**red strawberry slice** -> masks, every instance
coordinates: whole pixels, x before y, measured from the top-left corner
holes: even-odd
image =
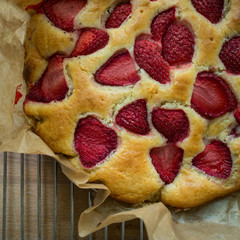
[[[236,120],[238,123],[239,125],[240,123],[240,105],[238,105],[238,107],[234,113],[234,116]]]
[[[105,31],[98,29],[91,28],[88,28],[81,30],[79,38],[77,42],[74,50],[72,54],[70,55],[73,57],[75,57],[79,55],[87,55],[97,51],[105,47],[107,44],[109,40],[109,36],[108,35]]]
[[[216,24],[217,23],[221,20],[223,12],[224,6],[224,0],[192,0],[192,3],[197,12],[204,16],[206,18],[212,23]]]
[[[191,63],[194,52],[194,47],[195,43],[194,38],[192,33],[187,26],[186,26],[179,22],[174,22],[176,23],[171,24],[163,37],[162,44],[163,50],[162,48],[163,57],[171,66],[184,64]]]
[[[49,19],[49,20],[53,22],[55,26],[63,30],[68,31],[72,31],[74,26],[74,20],[77,15],[80,11],[86,4],[88,0],[48,0],[43,2],[42,7],[44,12]]]
[[[150,76],[151,77],[157,81],[162,84],[165,84],[171,81],[170,78],[170,67],[167,62],[164,61],[161,54],[161,49],[158,44],[151,41],[147,39],[143,39],[139,38],[135,43],[134,49],[134,53],[135,59],[139,67],[145,70]]]
[[[230,40],[225,42],[223,46],[219,55],[220,58],[226,68],[227,71],[234,74],[240,74],[240,37],[235,37]]]
[[[112,56],[95,74],[95,81],[103,85],[116,86],[121,86],[132,85],[139,81],[141,79],[140,78],[137,73],[134,63],[128,51],[120,51]]]
[[[237,106],[237,101],[235,96],[226,83],[223,79],[214,74],[210,72],[202,72],[197,75],[196,81],[194,85],[192,97],[191,102],[191,107],[202,116],[209,119],[221,116],[227,112],[234,110]]]
[[[189,134],[189,122],[188,118],[186,114],[183,110],[179,109],[173,109],[155,108],[152,112],[152,122],[154,126],[160,134],[162,134],[167,138],[169,143],[175,143],[183,141]]]
[[[151,32],[153,36],[153,40],[158,41],[159,41],[163,38],[162,37],[166,31],[170,24],[174,22],[176,18],[175,17],[175,8],[172,8],[158,14],[153,20],[151,26]]]
[[[45,72],[38,82],[35,84],[33,86],[30,90],[26,97],[28,100],[48,103],[52,101],[59,101],[64,99],[69,89],[66,82],[63,70],[63,65],[64,57],[60,55],[54,55],[50,60],[47,68]]]
[[[124,3],[119,5],[118,5],[111,14],[107,20],[105,25],[107,29],[108,28],[117,28],[121,26],[121,25],[127,18],[131,13],[132,11],[132,5],[129,3]]]
[[[150,129],[147,118],[148,116],[147,110],[146,101],[145,99],[139,99],[127,105],[120,110],[116,117],[116,123],[120,126],[134,133],[145,135],[149,133]]]
[[[104,125],[97,119],[91,116],[85,118],[80,120],[77,125],[74,136],[74,146],[80,157],[80,160],[83,166],[87,168],[92,168],[105,159],[117,148],[118,137],[114,130]]]
[[[179,171],[183,158],[184,150],[174,145],[170,144],[168,145],[163,147],[159,147],[151,149],[150,154],[150,156],[152,160],[152,164],[153,164],[161,179],[167,184],[169,184],[173,182]]]
[[[192,161],[193,166],[194,166],[203,171],[208,175],[224,179],[229,177],[231,172],[232,165],[232,161],[231,154],[229,149],[223,142],[219,141],[213,141],[213,142],[206,146],[203,152],[202,152],[195,157]]]

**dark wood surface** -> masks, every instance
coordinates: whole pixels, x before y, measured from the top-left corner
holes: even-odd
[[[7,175],[6,214],[6,240],[17,240],[21,239],[21,169],[20,154],[7,153]],[[33,240],[38,239],[38,209],[37,180],[38,164],[37,155],[24,155],[24,240]],[[48,157],[43,156],[41,162],[41,239],[46,240],[53,239],[54,213],[54,160]],[[71,201],[70,194],[71,184],[69,180],[63,175],[59,166],[57,166],[57,216],[56,229],[57,239],[62,240],[71,239]],[[88,190],[82,190],[74,186],[74,239],[89,239],[89,237],[81,238],[78,235],[77,228],[78,220],[80,213],[88,207]],[[139,220],[133,220],[125,223],[125,239],[135,240],[140,238],[140,224]],[[2,235],[3,217],[3,157],[3,153],[0,153],[0,232]],[[108,240],[121,240],[121,224],[114,224],[108,227]],[[104,229],[97,232],[92,235],[92,240],[100,240],[104,239]],[[145,231],[144,233],[144,239],[147,239]]]

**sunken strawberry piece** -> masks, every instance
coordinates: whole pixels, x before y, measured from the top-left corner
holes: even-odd
[[[235,138],[236,138],[240,137],[240,127],[239,126],[235,126],[237,127],[232,128],[230,134],[228,135],[232,136],[231,135]]]
[[[171,24],[163,37],[162,44],[162,50],[163,58],[172,66],[173,66],[191,63],[193,56],[195,43],[193,35],[189,28],[185,25],[179,22],[174,22],[176,23]]]
[[[46,1],[42,1],[36,4],[30,5],[27,6],[25,10],[27,11],[32,9],[33,10],[34,10],[38,13],[43,13],[43,11],[41,7],[42,7],[43,2],[47,1],[45,0]]]
[[[91,28],[88,28],[80,30],[80,35],[77,42],[74,50],[71,55],[73,57],[75,57],[81,55],[86,55],[91,54],[105,47],[107,44],[109,40],[109,38],[108,34],[104,31],[100,29]]]
[[[213,142],[206,146],[203,152],[202,152],[195,157],[192,161],[193,166],[194,166],[203,171],[208,175],[224,179],[229,177],[231,172],[232,166],[232,161],[231,154],[229,149],[223,142],[219,141],[213,141]]]
[[[197,75],[196,81],[194,85],[192,97],[191,102],[191,107],[203,117],[210,119],[224,115],[226,112],[230,112],[234,110],[237,106],[237,101],[235,96],[227,84],[223,79],[216,75],[210,72],[202,72]]]
[[[64,99],[69,89],[66,82],[63,70],[63,65],[64,57],[61,55],[54,55],[50,60],[48,64],[48,66],[42,77],[41,77],[37,83],[36,83],[31,87],[29,92],[26,97],[26,100],[30,100],[32,101],[48,103],[54,101],[60,101]]]
[[[77,15],[86,4],[88,0],[48,0],[43,2],[42,7],[43,10],[46,15],[49,19],[49,20],[53,22],[55,26],[63,30],[68,31],[72,31],[74,27],[74,20]]]
[[[122,86],[133,85],[140,80],[140,78],[137,73],[133,60],[130,55],[129,52],[124,50],[117,53],[112,56],[95,74],[95,81],[99,83],[99,84],[113,86]]]
[[[131,14],[132,10],[132,5],[129,3],[123,3],[119,5],[118,5],[111,14],[107,20],[105,25],[107,29],[108,28],[117,28],[121,26],[122,24],[128,17]]]
[[[234,113],[234,116],[236,120],[238,123],[239,125],[240,123],[240,105],[238,105],[238,107]]]
[[[127,105],[120,110],[116,117],[115,122],[120,126],[134,133],[140,134],[141,135],[145,135],[149,133],[150,129],[147,118],[147,109],[146,100],[144,99],[139,99]]]
[[[148,39],[141,39],[141,38],[136,40],[134,48],[134,53],[135,59],[139,67],[143,69],[155,80],[162,84],[165,84],[170,82],[170,67],[168,63],[164,60],[161,54],[161,49],[157,43],[155,43]]]
[[[240,37],[235,37],[230,40],[226,41],[223,46],[219,55],[220,58],[226,68],[227,71],[234,74],[240,74]]]
[[[117,147],[118,139],[117,135],[114,130],[102,124],[99,120],[91,116],[85,117],[87,118],[80,119],[77,125],[74,136],[74,144],[75,148],[79,155],[82,165],[86,168],[91,168],[95,166],[99,163],[106,159]]]
[[[175,8],[172,8],[158,14],[153,20],[151,26],[151,32],[153,36],[153,40],[156,41],[161,41],[162,39],[162,37],[171,23],[172,23],[176,20],[175,15]]]
[[[189,122],[188,118],[186,114],[183,110],[179,109],[174,109],[154,108],[152,112],[152,122],[154,126],[160,134],[163,134],[165,138],[167,138],[169,143],[175,143],[183,141],[189,134]]]
[[[184,150],[172,144],[170,144],[163,147],[159,147],[151,149],[150,154],[151,160],[152,158],[152,163],[160,177],[166,184],[169,184],[173,182],[178,173],[181,166],[182,160],[183,162],[183,158]]]
[[[204,16],[206,18],[212,23],[214,24],[218,23],[221,19],[223,14],[224,4],[224,0],[192,0],[192,3],[197,12]]]

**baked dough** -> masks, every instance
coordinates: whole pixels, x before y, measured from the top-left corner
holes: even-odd
[[[111,196],[115,199],[133,204],[137,204],[146,201],[161,201],[168,205],[183,208],[193,207],[202,204],[218,197],[227,195],[240,189],[240,136],[231,132],[238,130],[238,124],[234,116],[236,105],[219,116],[207,118],[193,108],[191,102],[195,82],[201,72],[207,72],[223,79],[238,102],[240,94],[240,74],[234,74],[228,71],[219,56],[226,39],[234,38],[240,34],[240,0],[225,1],[221,18],[217,23],[213,23],[196,10],[191,0],[161,0],[157,1],[141,0],[131,0],[132,11],[119,27],[106,29],[105,24],[111,12],[122,2],[111,0],[88,0],[74,19],[72,31],[61,29],[48,18],[44,11],[28,9],[32,16],[28,27],[25,44],[26,53],[25,60],[24,76],[30,90],[46,72],[51,58],[57,54],[64,56],[63,65],[63,73],[67,84],[68,90],[63,99],[45,102],[33,100],[27,97],[24,104],[24,110],[34,130],[54,152],[68,156],[73,166],[89,173],[89,182],[103,182],[111,191]],[[143,40],[151,35],[151,25],[155,17],[170,9],[175,9],[175,21],[187,27],[193,36],[194,43],[193,55],[190,62],[177,65],[170,66],[169,74],[170,82],[163,84],[156,80],[135,61],[136,55],[134,51],[135,42],[141,35]],[[92,118],[97,119],[97,125],[101,124],[108,128],[110,134],[116,134],[117,138],[116,143],[112,140],[112,148],[108,154],[96,164],[89,167],[82,162],[76,147],[76,129],[78,125],[85,131],[84,121],[92,122]],[[100,68],[113,56],[122,52],[130,52],[139,78],[134,83],[123,86],[114,86],[96,81],[96,74]],[[153,110],[157,108],[170,110],[177,110],[185,115],[189,123],[187,134],[184,138],[176,142],[168,140],[165,134],[160,133],[152,120]],[[213,141],[221,142],[230,151],[231,161],[228,174],[220,177],[202,170],[198,165],[198,161],[192,161]],[[149,130],[146,134],[141,134],[131,131],[116,123],[116,118],[120,110],[141,98],[146,101]],[[159,148],[162,154],[164,147],[171,145],[170,150],[183,149],[183,155],[177,172],[171,181],[164,181],[153,162],[150,152],[154,154],[152,149]],[[105,46],[89,54],[72,56],[81,30],[87,28],[101,29],[108,34],[109,40]],[[43,1],[43,5],[54,0]]]

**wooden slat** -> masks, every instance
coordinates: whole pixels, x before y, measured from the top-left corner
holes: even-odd
[[[21,167],[20,154],[8,153],[7,170],[7,192],[6,199],[7,203],[6,214],[6,239],[17,240],[21,239]],[[36,155],[24,155],[24,203],[24,240],[38,240],[38,217],[37,174],[38,160]],[[54,233],[54,160],[43,155],[41,163],[41,239],[53,239]],[[56,226],[56,239],[70,239],[71,233],[71,188],[70,181],[63,175],[59,166],[57,168],[57,206],[56,213],[57,217]],[[88,237],[82,238],[78,237],[77,226],[79,216],[88,206],[88,191],[80,189],[74,186],[74,229],[74,240],[85,240],[89,239]],[[125,223],[125,239],[135,240],[140,239],[140,235],[139,220],[134,220]],[[2,194],[3,188],[3,153],[0,153],[0,232],[2,232],[2,212],[3,198]],[[114,224],[108,227],[108,240],[121,240],[121,224]],[[103,229],[92,235],[92,240],[101,240],[105,239],[105,230]],[[147,240],[145,232],[143,238]]]

